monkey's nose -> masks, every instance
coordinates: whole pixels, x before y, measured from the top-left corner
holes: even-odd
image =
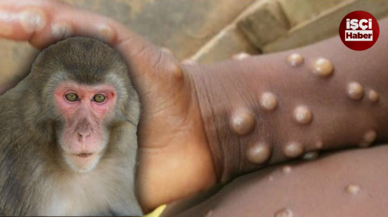
[[[82,142],[84,142],[86,139],[87,138],[92,134],[89,132],[78,132],[78,134]]]

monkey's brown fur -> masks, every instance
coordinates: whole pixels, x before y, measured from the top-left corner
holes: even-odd
[[[0,97],[0,215],[142,215],[141,210],[136,199],[134,177],[136,165],[137,143],[136,131],[140,113],[140,105],[138,96],[130,81],[126,64],[112,48],[94,39],[80,38],[71,38],[48,48],[41,53],[34,64],[30,75],[15,88]],[[108,145],[103,156],[95,169],[88,173],[84,174],[77,173],[68,169],[64,162],[57,141],[57,130],[63,126],[63,119],[55,108],[53,92],[58,83],[67,80],[89,85],[109,83],[116,88],[118,95],[115,113],[114,121],[106,124],[109,130],[110,137]]]

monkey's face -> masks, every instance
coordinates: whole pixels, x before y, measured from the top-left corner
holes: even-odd
[[[95,168],[99,161],[109,140],[109,135],[108,131],[105,127],[112,118],[117,99],[117,94],[115,88],[109,85],[98,85],[92,86],[82,85],[68,81],[59,85],[54,92],[56,105],[63,117],[64,122],[62,127],[59,131],[58,139],[63,155],[65,161],[70,168],[78,172],[89,172]]]

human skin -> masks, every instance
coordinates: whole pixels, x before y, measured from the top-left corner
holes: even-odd
[[[195,217],[199,216],[212,217],[233,217],[237,216],[252,217],[262,216],[279,217],[350,217],[385,216],[388,211],[386,204],[388,192],[387,176],[388,172],[387,163],[388,145],[384,145],[365,149],[355,149],[327,154],[314,161],[287,163],[266,168],[238,178],[214,195],[204,199],[191,201],[187,204],[178,203],[168,206],[161,217]],[[288,209],[288,213],[283,212]]]
[[[382,40],[386,34],[388,28],[381,28],[380,39],[372,49],[364,52],[355,52],[349,50],[337,40],[329,41],[293,52],[299,53],[305,58],[303,64],[293,68],[286,60],[290,52],[281,53],[225,62],[210,66],[182,65],[169,53],[152,45],[113,20],[56,2],[39,0],[35,1],[4,1],[0,2],[0,32],[2,37],[15,40],[28,40],[33,46],[42,49],[64,37],[79,36],[99,38],[119,50],[125,59],[132,67],[132,75],[143,106],[143,113],[138,132],[140,145],[138,176],[140,200],[145,212],[158,206],[205,191],[218,183],[230,181],[234,177],[277,163],[292,159],[284,154],[284,147],[292,141],[302,144],[303,152],[354,147],[363,142],[364,137],[370,130],[375,131],[378,142],[387,141],[387,117],[383,108],[387,107],[386,97],[388,93],[384,83],[387,77],[382,69],[387,67],[384,59],[386,40]],[[266,142],[271,151],[270,158],[263,164],[254,164],[247,159],[246,154],[248,147],[260,140]],[[324,57],[334,64],[334,75],[324,78],[312,74],[312,62],[319,57]],[[246,112],[254,120],[244,135],[234,132],[235,124],[230,124],[233,114],[241,115],[241,111]],[[356,78],[365,88],[365,96],[360,100],[352,100],[347,95],[346,85]],[[293,111],[298,105],[307,105],[313,114],[310,122],[306,124],[297,123],[292,117]],[[278,103],[276,110],[264,111],[259,104],[259,97],[266,91],[275,93]],[[371,89],[376,90],[380,97],[377,103],[369,102],[367,95]],[[373,76],[365,76],[365,71],[373,72]],[[247,127],[246,120],[243,118],[242,127]],[[365,64],[365,58],[369,58],[369,64]],[[35,17],[40,15],[40,19],[30,19]]]
[[[183,71],[179,63],[171,53],[159,49],[129,30],[124,26],[108,18],[84,11],[56,1],[36,0],[9,1],[0,0],[0,36],[11,40],[28,41],[36,48],[42,49],[65,37],[78,36],[97,38],[102,40],[118,50],[126,61],[132,66],[130,75],[139,94],[142,105],[142,115],[138,130],[139,146],[139,164],[137,177],[138,179],[139,199],[145,212],[149,211],[160,205],[207,190],[216,183],[216,178],[211,154],[207,145],[206,137],[198,104],[191,78],[187,72]],[[4,92],[15,84],[10,84],[0,88],[0,92]],[[201,174],[199,179],[197,174]]]
[[[380,21],[380,38],[372,48],[361,52],[352,50],[346,47],[338,37],[333,38],[307,47],[268,55],[256,56],[238,61],[230,61],[212,65],[207,67],[201,66],[191,72],[195,81],[202,116],[210,147],[214,157],[218,179],[225,182],[245,172],[254,171],[261,167],[302,157],[304,154],[341,148],[358,147],[367,147],[374,143],[386,142],[388,138],[388,127],[386,110],[388,93],[387,85],[388,75],[386,71],[388,65],[385,59],[387,53],[388,19]],[[251,147],[257,147],[264,144],[267,146],[270,153],[265,162],[257,164],[250,160],[249,155],[253,153]],[[314,64],[319,58],[324,58],[330,61],[333,67],[333,73],[325,76],[314,73]],[[260,104],[260,100],[265,93],[271,93],[276,98],[277,106],[271,110]],[[287,61],[288,57],[295,53],[301,55],[304,59],[300,65],[294,66]],[[310,113],[301,115],[298,122],[295,112],[301,107],[306,107]],[[288,146],[296,143],[301,150],[293,151],[287,150]],[[248,130],[244,132],[233,130],[233,125],[238,126],[240,131],[245,125]],[[241,116],[241,120],[239,124],[233,124],[233,118]],[[252,116],[253,122],[248,118]]]
[[[204,118],[205,128],[211,138],[226,138],[220,147],[218,141],[210,145],[214,153],[221,153],[217,168],[219,179],[227,181],[234,177],[241,175],[242,171],[253,171],[262,166],[269,167],[238,178],[214,194],[172,204],[162,215],[183,217],[198,216],[292,216],[332,216],[383,216],[388,211],[384,203],[388,195],[385,179],[387,172],[384,155],[388,150],[384,143],[387,139],[387,115],[384,109],[387,105],[387,96],[386,83],[388,76],[385,70],[388,66],[385,60],[388,30],[388,19],[379,22],[381,34],[376,44],[368,50],[360,52],[347,49],[338,37],[296,50],[245,59],[239,62],[222,63],[194,73],[204,86],[198,87],[199,98],[211,99],[206,102],[200,102]],[[304,152],[327,151],[342,147],[350,148],[369,147],[363,141],[367,131],[373,129],[378,137],[372,142],[383,145],[369,149],[350,150],[327,156],[311,162],[298,161],[269,166],[277,161],[285,162],[289,159],[282,148],[289,141],[298,141],[303,144]],[[256,112],[258,121],[252,131],[245,135],[239,135],[230,131],[230,121],[234,110],[241,111],[241,109]],[[248,147],[258,141],[264,141],[272,145],[272,158],[264,165],[252,164],[246,155]],[[324,57],[330,60],[334,66],[333,75],[326,77],[320,77],[312,73],[314,59]],[[257,105],[261,94],[268,91],[275,93],[279,101],[277,109],[268,111]],[[307,105],[313,114],[309,124],[301,124],[293,119],[293,109],[298,105]],[[304,57],[304,63],[294,68],[286,60],[291,53],[297,53]],[[362,98],[348,92],[348,84],[356,80],[363,88]],[[375,101],[374,94],[370,95],[372,89],[379,93],[379,99]],[[235,87],[240,83],[240,90],[228,91],[228,87]],[[212,112],[224,115],[220,117],[212,115]],[[322,147],[317,147],[317,141],[322,141]],[[210,104],[216,102],[218,111]],[[227,162],[230,167],[224,167]],[[286,210],[291,213],[282,212]]]

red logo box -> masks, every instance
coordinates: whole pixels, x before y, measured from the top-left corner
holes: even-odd
[[[339,30],[339,34],[342,41],[347,47],[353,50],[360,51],[368,49],[374,45],[377,40],[379,36],[379,26],[377,21],[372,14],[364,11],[355,11],[346,15],[343,19],[340,25]]]

